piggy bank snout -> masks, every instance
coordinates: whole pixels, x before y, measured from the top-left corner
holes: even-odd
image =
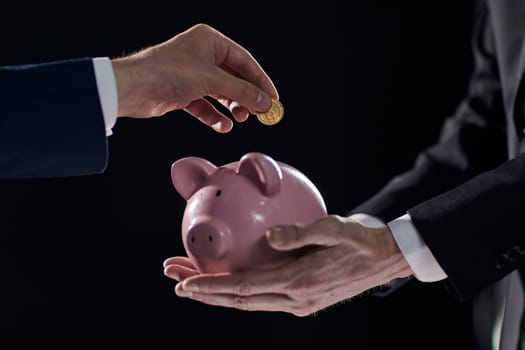
[[[186,246],[189,252],[197,258],[200,259],[218,259],[224,256],[230,250],[231,240],[231,236],[228,228],[223,224],[217,221],[203,221],[195,224],[188,228],[186,240]]]

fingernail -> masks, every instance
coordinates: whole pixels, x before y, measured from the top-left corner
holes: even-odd
[[[182,290],[185,292],[198,292],[199,290],[198,286],[196,284],[192,284],[184,283],[182,285]]]
[[[222,123],[223,122],[219,121],[217,122],[211,126],[214,130],[219,132],[222,131]]]
[[[266,236],[269,242],[273,245],[282,245],[284,242],[283,230],[278,227],[276,227],[266,231]]]
[[[164,271],[164,275],[175,280],[180,281],[180,277],[178,273],[170,272],[169,273],[168,268],[165,268]]]
[[[182,297],[186,297],[191,298],[193,294],[192,292],[180,291],[178,292],[178,296]]]
[[[257,97],[256,104],[257,109],[261,112],[265,112],[269,110],[271,106],[271,98],[267,95],[265,93],[259,92]]]

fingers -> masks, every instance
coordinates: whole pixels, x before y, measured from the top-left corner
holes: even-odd
[[[213,106],[213,104],[203,98],[201,98],[190,103],[184,110],[188,112],[191,115],[195,117],[203,123],[211,127],[216,131],[220,133],[227,133],[232,129],[233,125],[232,121]]]
[[[174,256],[176,257],[171,257],[164,260],[163,265],[164,268],[168,266],[169,265],[176,264],[181,265],[192,268],[195,268],[193,264],[189,258],[188,257],[180,256]]]
[[[170,278],[174,279],[178,281],[184,280],[192,276],[200,274],[199,272],[188,257],[179,256],[175,257],[171,257],[167,259],[163,262],[164,271],[164,275]]]
[[[249,111],[238,103],[234,101],[230,103],[230,110],[234,118],[237,122],[242,122],[246,121],[249,116]]]
[[[210,95],[220,95],[225,97],[232,101],[236,101],[239,105],[243,106],[252,113],[260,112],[264,112],[270,109],[271,105],[271,97],[252,83],[229,73],[219,67],[213,66],[206,82],[208,86],[207,89]]]
[[[218,102],[224,106],[229,109],[234,118],[237,122],[242,122],[246,121],[249,116],[249,112],[246,108],[242,106],[237,102],[233,101],[229,99],[222,96],[214,95],[210,97],[212,97],[218,101]]]
[[[293,313],[294,307],[293,308],[294,301],[286,295],[280,294],[266,294],[247,296],[242,296],[227,294],[214,294],[188,293],[181,288],[181,282],[175,288],[176,295],[183,297],[189,297],[194,300],[210,305],[234,308],[245,311],[257,311],[261,310],[268,311],[279,311]]]
[[[310,245],[333,246],[338,244],[342,241],[343,223],[337,216],[327,216],[310,224],[280,225],[269,229],[266,233],[267,240],[272,247],[278,250],[290,250],[299,248]]]
[[[225,56],[222,56],[222,61],[217,62],[218,65],[221,65],[230,70],[236,72],[236,75],[258,87],[271,97],[278,99],[278,93],[273,83],[259,64],[248,51],[237,43],[225,36],[223,36],[222,44],[225,46],[221,49]],[[260,111],[265,111],[268,109],[257,110]]]
[[[167,266],[166,266],[164,270],[164,274],[165,276],[178,281],[182,281],[185,280],[190,277],[197,275],[199,275],[199,271],[193,268],[188,267],[183,265],[172,264]]]
[[[242,106],[237,102],[223,96],[214,95],[213,97],[218,101],[224,106],[229,109],[232,114],[234,118],[237,122],[243,122],[247,120],[249,116],[250,112],[248,109]],[[233,76],[238,76],[238,73],[223,65],[222,64],[221,68],[230,74],[235,75]]]
[[[186,292],[198,292],[210,294],[219,294],[224,293],[242,295],[249,295],[267,293],[274,293],[285,289],[290,279],[283,270],[279,271],[274,270],[270,271],[250,271],[245,273],[241,272],[233,274],[224,273],[222,274],[204,274],[189,278],[182,283],[179,289]]]

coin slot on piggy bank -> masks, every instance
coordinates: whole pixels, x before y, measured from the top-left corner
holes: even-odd
[[[281,224],[308,223],[327,215],[325,203],[320,193],[313,183],[301,172],[290,165],[277,161],[262,153],[253,152],[245,154],[239,161],[217,166],[205,159],[198,157],[188,157],[180,159],[172,164],[171,174],[174,187],[186,202],[181,228],[183,245],[191,261],[200,272],[207,273],[239,271],[249,269],[267,269],[286,263],[291,257],[289,253],[273,250],[266,241],[265,232],[270,227]]]

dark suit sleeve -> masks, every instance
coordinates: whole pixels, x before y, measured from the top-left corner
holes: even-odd
[[[103,117],[91,58],[71,60],[29,65],[0,67],[0,178],[56,177],[95,174],[104,171],[107,161],[107,142]]]
[[[408,211],[418,231],[448,276],[447,285],[454,295],[461,299],[469,298],[483,287],[499,279],[517,267],[522,262],[517,253],[523,238],[522,222],[524,213],[520,204],[525,196],[525,159],[522,155],[507,163],[505,120],[500,82],[494,48],[489,12],[485,4],[477,9],[473,37],[474,68],[467,96],[458,107],[454,115],[445,121],[438,143],[422,152],[418,157],[413,169],[393,179],[376,195],[352,211],[368,213],[389,221]],[[514,261],[501,264],[502,254],[511,254]]]

